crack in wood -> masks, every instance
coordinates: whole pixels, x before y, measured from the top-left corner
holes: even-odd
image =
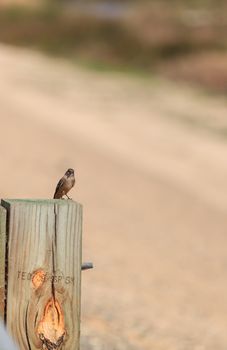
[[[55,275],[55,252],[57,249],[57,218],[56,205],[54,205],[54,239],[52,243],[52,267],[53,275]],[[54,301],[55,301],[55,289],[54,280],[52,280],[51,287],[52,289],[52,293]]]
[[[25,332],[28,348],[30,350],[31,350],[31,345],[29,340],[28,329],[28,315],[29,301],[26,308],[25,317]]]
[[[36,327],[38,316],[38,312],[36,312],[34,322],[34,330]]]
[[[56,251],[57,249],[57,208],[55,203],[54,208],[54,214],[55,218],[54,223],[54,240]]]
[[[55,273],[55,260],[54,247],[54,243],[52,243],[52,272],[54,276]],[[51,287],[52,295],[55,302],[55,290],[54,279],[52,279],[51,282]]]

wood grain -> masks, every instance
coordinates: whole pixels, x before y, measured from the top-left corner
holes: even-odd
[[[7,209],[9,217],[8,250],[7,316],[7,327],[12,335],[19,345],[20,350],[53,349],[75,350],[79,349],[80,320],[81,251],[82,213],[82,206],[76,202],[65,200],[7,200],[2,203]]]
[[[6,240],[6,209],[0,206],[0,316],[3,320],[4,318],[5,304],[5,270]]]

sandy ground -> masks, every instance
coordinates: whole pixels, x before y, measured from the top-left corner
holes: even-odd
[[[95,265],[95,270],[83,272],[81,350],[227,350],[227,232],[226,228],[227,192],[227,143],[225,137],[227,126],[227,104],[223,100],[199,93],[188,88],[161,81],[119,74],[88,71],[27,51],[0,46],[0,120],[1,124],[0,147],[1,171],[0,194],[2,198],[48,198],[52,196],[55,184],[67,167],[74,167],[77,172],[77,185],[72,192],[73,198],[84,204],[84,260],[92,260]]]

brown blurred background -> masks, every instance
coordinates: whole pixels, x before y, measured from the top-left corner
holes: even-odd
[[[95,270],[83,272],[81,350],[226,350],[227,344],[227,235],[226,228],[227,192],[227,103],[225,97],[227,86],[227,5],[225,1],[99,1],[6,1],[1,1],[0,14],[0,118],[1,125],[0,146],[1,171],[0,192],[2,198],[52,198],[57,181],[69,166],[76,169],[77,183],[71,194],[73,198],[84,204],[83,260],[94,261]]]

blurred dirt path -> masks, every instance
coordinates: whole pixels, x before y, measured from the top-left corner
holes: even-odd
[[[84,260],[93,260],[96,267],[93,272],[83,272],[82,350],[165,349],[226,350],[227,344],[227,236],[226,232],[227,186],[227,144],[224,133],[227,129],[227,106],[224,101],[199,94],[187,88],[161,81],[117,74],[88,71],[26,51],[2,46],[0,50],[0,108],[1,133],[0,140],[1,172],[0,197],[52,197],[56,181],[68,166],[77,168],[78,174],[78,183],[72,194],[74,198],[84,204]]]

